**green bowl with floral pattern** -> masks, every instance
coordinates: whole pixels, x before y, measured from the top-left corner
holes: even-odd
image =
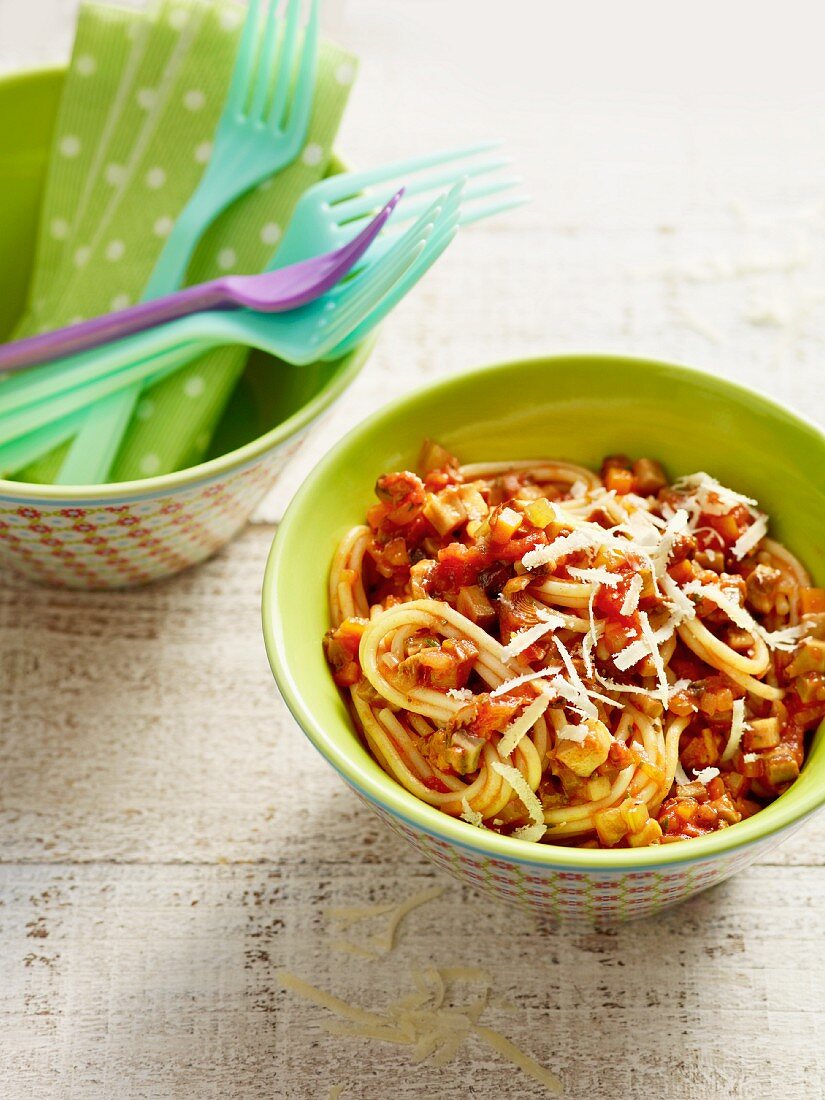
[[[337,444],[304,482],[288,510],[270,552],[263,592],[264,635],[273,672],[284,699],[304,733],[355,792],[386,823],[448,872],[493,896],[562,918],[601,923],[647,915],[722,881],[792,835],[825,801],[825,723],[817,732],[799,779],[778,799],[752,817],[715,834],[663,846],[607,850],[530,843],[477,828],[419,801],[388,776],[365,750],[326,665],[320,639],[329,626],[326,574],[338,541],[347,528],[362,521],[378,474],[413,464],[424,437],[435,438],[466,462],[555,456],[597,468],[604,454],[622,452],[659,458],[672,478],[701,469],[757,500],[770,518],[773,533],[803,561],[819,585],[825,584],[825,435],[813,424],[756,392],[687,367],[650,360],[592,354],[506,363],[453,376],[394,402],[359,425]]]

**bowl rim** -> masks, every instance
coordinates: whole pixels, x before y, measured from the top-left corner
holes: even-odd
[[[305,502],[313,497],[316,485],[334,473],[341,452],[371,433],[375,427],[404,409],[410,402],[459,388],[483,376],[539,364],[571,364],[597,361],[637,368],[664,368],[716,388],[735,400],[755,404],[772,417],[779,413],[807,432],[813,431],[824,446],[825,434],[817,424],[755,389],[686,365],[645,357],[611,353],[588,352],[519,358],[461,371],[414,389],[366,416],[334,445],[307,476],[289,504],[269,551],[262,589],[262,615],[265,646],[275,681],[288,708],[305,735],[340,775],[366,799],[419,832],[430,834],[451,845],[493,860],[566,871],[647,871],[716,858],[741,850],[799,824],[825,803],[825,784],[793,794],[794,786],[752,817],[729,828],[685,843],[622,849],[588,849],[524,841],[485,830],[448,815],[416,798],[375,764],[375,772],[366,770],[331,738],[305,702],[290,669],[279,618],[274,615],[276,589],[291,542],[291,533]]]
[[[377,335],[372,334],[337,361],[340,367],[314,397],[289,417],[262,435],[227,453],[172,473],[127,481],[85,485],[46,485],[0,478],[0,499],[26,503],[102,502],[120,501],[125,497],[151,497],[219,478],[248,465],[288,440],[307,426],[343,393],[361,370],[373,349]],[[67,73],[68,65],[52,64],[0,74],[0,91]],[[333,150],[333,162],[341,163]]]

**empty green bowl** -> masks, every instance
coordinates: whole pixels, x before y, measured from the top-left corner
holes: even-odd
[[[310,428],[354,380],[374,344],[368,340],[337,361],[289,368],[260,352],[254,352],[212,439],[211,450],[203,463],[172,474],[125,483],[77,487],[42,485],[0,479],[0,563],[41,582],[83,588],[121,587],[157,579],[197,563],[218,550],[243,527],[256,504],[272,485]],[[35,246],[38,218],[52,136],[65,69],[33,71],[0,79],[0,337],[5,339],[23,309]],[[340,162],[334,162],[333,171],[343,170]]]
[[[636,849],[600,850],[529,843],[479,829],[422,803],[388,776],[365,750],[326,666],[320,639],[329,626],[326,575],[337,541],[348,528],[363,521],[377,475],[413,464],[424,436],[435,438],[466,461],[560,457],[597,468],[604,454],[622,452],[660,459],[672,477],[703,469],[732,487],[758,499],[771,518],[772,532],[801,558],[820,585],[825,582],[825,437],[816,427],[757,393],[692,369],[654,361],[599,355],[536,358],[456,375],[395,402],[360,424],[327,455],[298,491],[277,534],[267,565],[263,597],[264,634],[272,668],[283,697],[305,734],[360,797],[390,825],[446,870],[496,897],[534,907],[546,914],[598,923],[646,915],[723,880],[785,838],[825,801],[825,723],[820,729],[800,777],[787,792],[755,816],[721,832],[676,844]]]

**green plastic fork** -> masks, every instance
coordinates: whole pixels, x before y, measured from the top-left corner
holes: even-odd
[[[381,320],[387,310],[420,278],[450,243],[457,230],[462,188],[460,183],[422,215],[379,260],[312,303],[288,314],[263,314],[242,310],[234,312],[215,311],[192,315],[79,356],[66,360],[60,377],[61,391],[49,398],[25,405],[19,402],[15,412],[0,414],[0,470],[6,466],[3,451],[37,430],[72,417],[77,411],[137,383],[161,378],[179,368],[182,351],[190,356],[223,344],[245,344],[300,365],[341,354],[337,349],[357,331],[359,341]],[[95,380],[71,384],[72,375],[87,380],[93,358]]]
[[[302,149],[308,129],[315,86],[319,37],[318,0],[312,0],[302,41],[298,41],[302,0],[289,0],[283,20],[275,16],[276,0],[271,0],[262,19],[262,0],[250,0],[225,107],[215,133],[213,152],[200,183],[176,221],[142,296],[144,301],[174,291],[183,283],[192,254],[203,233],[221,212],[244,193],[290,164]],[[88,484],[105,480],[127,428],[143,386],[137,383],[131,389],[119,391],[90,411],[67,456],[57,479],[59,483]]]

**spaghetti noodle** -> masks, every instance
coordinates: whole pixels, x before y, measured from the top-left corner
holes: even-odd
[[[700,473],[669,484],[658,462],[610,456],[598,474],[567,462],[511,462],[462,465],[438,444],[425,443],[418,473],[402,471],[380,477],[366,523],[345,535],[332,562],[329,593],[333,626],[324,642],[336,683],[348,692],[353,716],[369,750],[383,769],[419,799],[474,825],[523,839],[593,847],[638,846],[676,841],[723,829],[756,812],[795,780],[804,761],[806,734],[825,717],[825,590],[812,587],[803,565],[767,535],[767,520],[755,503]]]

